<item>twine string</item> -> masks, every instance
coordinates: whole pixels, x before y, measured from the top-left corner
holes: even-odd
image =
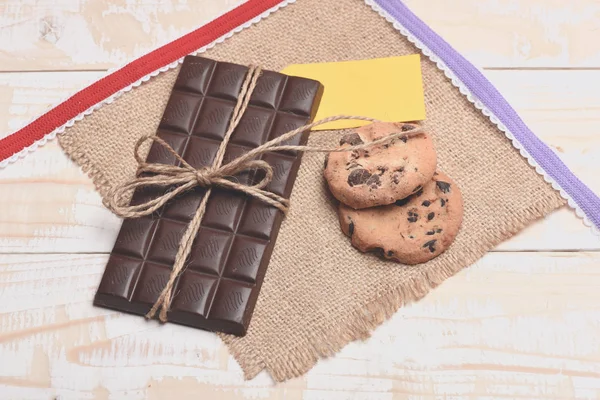
[[[242,85],[229,125],[211,166],[194,168],[185,160],[162,138],[155,136],[145,136],[139,139],[134,148],[134,155],[139,167],[135,178],[115,188],[110,194],[108,206],[117,215],[123,218],[135,218],[150,215],[181,194],[197,187],[202,187],[208,189],[181,239],[169,279],[150,311],[145,316],[152,319],[160,308],[159,318],[161,322],[167,322],[167,313],[170,308],[175,281],[182,272],[205,213],[207,202],[213,188],[218,187],[244,193],[278,209],[285,214],[289,208],[289,200],[264,189],[273,179],[273,168],[265,161],[256,158],[267,152],[286,151],[309,152],[343,152],[363,150],[397,140],[423,134],[423,130],[419,125],[405,131],[400,131],[367,143],[339,148],[317,147],[301,145],[281,145],[286,141],[317,126],[340,120],[358,120],[378,122],[374,119],[360,116],[344,115],[333,116],[299,127],[263,144],[223,165],[224,156],[231,137],[249,104],[250,98],[261,72],[259,67],[251,66]],[[171,165],[156,163],[148,163],[142,158],[141,146],[148,141],[156,142],[173,155],[180,165]],[[137,189],[149,187],[169,188],[165,193],[144,203],[135,205],[129,204],[130,194]],[[251,171],[261,171],[265,174],[260,181],[253,184],[241,184],[233,177],[237,174]],[[311,131],[310,135],[328,131]]]

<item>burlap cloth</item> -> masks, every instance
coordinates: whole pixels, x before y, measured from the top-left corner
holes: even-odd
[[[432,62],[423,56],[422,65],[427,111],[426,127],[433,133],[440,167],[456,181],[462,189],[465,205],[464,223],[456,240],[449,250],[429,263],[411,267],[385,262],[355,250],[339,228],[335,207],[322,178],[324,154],[306,153],[291,198],[291,211],[283,223],[248,333],[244,338],[221,336],[249,379],[266,368],[276,381],[282,381],[305,373],[322,357],[332,355],[351,341],[367,338],[370,332],[405,304],[423,297],[429,290],[477,260],[496,245],[565,202],[527,163],[504,135],[461,94]],[[417,49],[387,22],[359,0],[300,0],[208,51],[206,57],[246,64],[254,63],[278,71],[287,64],[361,59],[419,53]],[[178,69],[161,74],[79,122],[59,137],[60,145],[93,179],[101,195],[105,196],[109,188],[134,175],[133,146],[140,136],[155,132]],[[336,144],[339,135],[312,135],[309,144],[319,146]]]

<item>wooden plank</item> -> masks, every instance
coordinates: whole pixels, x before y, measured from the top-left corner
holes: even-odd
[[[121,223],[119,219],[103,206],[99,194],[95,191],[91,180],[76,167],[61,150],[55,140],[22,160],[0,171],[0,253],[59,252],[87,253],[92,252],[107,252],[112,248]]]
[[[246,0],[198,0],[194,1],[160,0],[131,1],[127,0],[77,0],[62,2],[50,2],[39,0],[0,0],[0,42],[2,46],[0,53],[0,71],[63,70],[79,70],[86,69],[103,70],[121,65],[187,33],[203,25],[240,4]]]
[[[585,183],[596,193],[600,195],[600,131],[598,123],[600,119],[600,97],[596,93],[600,88],[600,71],[549,71],[486,71],[486,75],[499,89],[521,116],[527,125],[558,154],[566,165]],[[539,223],[533,224],[521,234],[497,248],[499,250],[514,250],[533,249],[550,250],[555,248],[568,250],[587,249],[598,249],[600,245],[600,238],[594,235],[578,221],[571,209],[567,207],[552,214]]]
[[[56,72],[50,74],[46,72],[18,73],[0,73],[0,139],[19,129],[52,106],[65,100],[79,90],[104,76],[105,72]]]
[[[598,293],[600,253],[493,253],[446,283],[416,305],[403,309],[364,343],[352,343],[334,358],[322,361],[308,375],[275,387],[265,373],[251,382],[244,382],[239,367],[214,335],[181,327],[163,326],[135,317],[93,308],[90,304],[108,256],[99,254],[1,254],[13,252],[105,252],[111,249],[120,221],[103,208],[89,181],[52,143],[0,174],[0,360],[11,360],[0,364],[0,393],[7,398],[179,398],[318,399],[499,398],[555,399],[600,397],[598,366]],[[0,0],[0,70],[29,70],[103,69],[117,65],[189,30],[187,23],[205,23],[198,18],[242,0],[221,1],[81,0],[51,4],[41,0]],[[422,1],[405,0],[416,12],[479,65],[495,68],[536,67],[599,68],[598,44],[590,42],[600,19],[600,4],[591,0],[566,3],[558,0],[456,0],[451,7],[443,0],[430,0],[426,11]],[[600,137],[597,133],[600,80],[596,71],[491,71],[487,72],[531,126],[594,189],[600,192],[600,181],[597,176]],[[102,74],[102,72],[78,73],[0,74],[0,137],[19,127],[39,112]],[[561,210],[504,244],[498,250],[599,250],[598,243],[568,210]],[[184,20],[171,17],[184,12]]]
[[[597,36],[597,28],[600,23],[600,3],[594,0],[565,1],[561,0],[433,0],[426,1],[415,0],[403,0],[407,5],[439,34],[471,61],[482,67],[519,68],[600,68],[600,43],[590,39]]]
[[[160,1],[156,0],[135,1],[121,0],[76,0],[68,2],[50,3],[40,0],[1,0],[0,5],[0,42],[3,48],[0,52],[0,71],[105,69],[118,66],[190,31],[243,2],[239,0]],[[444,0],[406,0],[406,4],[468,58],[483,67],[600,67],[600,43],[588,39],[596,36],[596,29],[600,22],[600,4],[593,0],[580,0],[572,2],[557,0],[455,0],[451,2]]]
[[[0,219],[1,223],[0,252],[36,252],[43,251],[56,252],[73,251],[85,253],[112,248],[121,221],[104,207],[90,180],[64,154],[56,141],[52,141],[32,154],[0,172]],[[0,138],[20,127],[52,105],[66,98],[79,89],[102,76],[102,72],[41,72],[37,73],[0,73]]]
[[[120,225],[119,220],[104,208],[90,181],[70,162],[55,143],[50,143],[36,153],[0,171],[0,252],[107,252],[111,249]],[[597,128],[600,122],[600,71],[488,71],[488,75],[520,112],[524,119],[540,137],[552,145],[570,167],[593,189],[600,193],[600,180],[597,175],[600,157],[600,136]],[[0,93],[12,93],[3,99],[0,111],[0,127],[13,126],[32,117],[31,111],[45,108],[43,100],[65,97],[74,89],[97,77],[99,73],[74,73],[0,74]],[[586,228],[570,209],[565,208],[558,211],[497,248],[497,250],[592,250],[600,248],[600,240]],[[32,85],[28,76],[35,76]]]
[[[324,399],[390,399],[447,397],[452,398],[516,398],[538,399],[597,398],[600,394],[600,377],[597,366],[600,361],[600,269],[600,253],[492,253],[473,266],[446,282],[420,302],[402,309],[364,342],[352,343],[334,357],[322,361],[304,377],[275,386],[264,372],[251,382],[244,382],[239,367],[215,335],[184,327],[147,322],[142,318],[92,307],[91,303],[107,257],[103,255],[5,255],[0,257],[0,358],[11,363],[0,363],[0,390],[6,398],[153,398],[164,398],[168,395],[201,395],[205,398]]]

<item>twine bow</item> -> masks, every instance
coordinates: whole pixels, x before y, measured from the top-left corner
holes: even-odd
[[[327,118],[292,130],[258,147],[223,165],[225,151],[230,139],[248,105],[251,96],[261,72],[259,67],[251,66],[242,85],[229,125],[211,166],[195,168],[185,160],[164,140],[155,136],[144,136],[135,144],[134,155],[139,167],[135,178],[115,188],[111,193],[108,200],[108,206],[117,215],[123,218],[137,218],[151,214],[179,195],[196,187],[202,187],[207,189],[181,240],[169,280],[146,317],[153,318],[160,307],[159,318],[161,322],[167,322],[167,315],[173,296],[174,283],[183,270],[206,210],[206,204],[213,188],[218,187],[244,193],[287,213],[290,200],[264,189],[273,180],[273,168],[265,161],[256,158],[267,152],[283,151],[314,152],[342,152],[360,150],[394,141],[403,137],[415,136],[424,133],[421,127],[395,133],[368,143],[341,148],[325,148],[295,145],[281,145],[286,141],[317,126],[338,120],[361,120],[375,122],[377,120],[368,117],[339,115]],[[181,165],[170,165],[146,162],[140,153],[140,147],[148,141],[153,141],[164,147]],[[137,188],[154,187],[173,189],[142,204],[129,205],[130,194]],[[264,176],[259,182],[249,185],[241,184],[233,177],[241,172],[259,170],[264,171]],[[313,131],[312,134],[324,131]]]
[[[137,142],[134,150],[136,160],[138,164],[137,177],[116,188],[112,193],[110,200],[110,206],[119,216],[129,218],[139,217],[151,214],[182,193],[192,189],[197,186],[205,188],[218,187],[242,192],[277,208],[285,213],[289,205],[289,200],[264,189],[273,178],[273,169],[266,161],[247,158],[249,153],[224,165],[195,168],[184,159],[165,141],[159,137],[153,136],[144,136]],[[140,153],[141,146],[148,141],[157,142],[181,164],[179,165],[170,165],[144,162]],[[128,205],[128,194],[139,187],[163,187],[174,188],[160,196],[138,205]],[[243,172],[260,171],[264,171],[264,177],[258,182],[251,185],[246,185],[239,183],[232,177]]]

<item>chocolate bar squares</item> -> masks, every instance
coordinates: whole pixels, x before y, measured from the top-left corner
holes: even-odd
[[[283,216],[276,208],[237,192],[214,188],[208,200],[206,212],[184,271],[177,280],[168,317],[169,322],[241,336],[247,331]],[[124,220],[94,300],[95,305],[144,316],[149,311],[168,281],[181,238],[206,191],[200,187],[179,196],[151,216]],[[211,165],[226,131],[248,68],[244,66],[189,55],[183,62],[157,132],[176,152],[195,168]],[[252,94],[249,105],[227,146],[224,164],[270,140],[310,122],[316,113],[323,89],[320,82],[264,70]],[[274,178],[265,189],[289,198],[301,161],[301,154],[294,152],[270,152],[261,157],[273,167]],[[178,161],[158,143],[153,143],[146,162],[176,165]],[[139,204],[161,195],[158,189],[137,189],[131,202]],[[244,172],[235,177],[239,182],[249,184],[260,178],[256,172]],[[290,139],[286,144],[306,144],[307,133]]]

